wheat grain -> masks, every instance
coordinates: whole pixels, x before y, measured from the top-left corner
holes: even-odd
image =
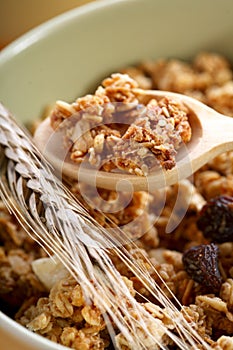
[[[172,339],[179,349],[188,349],[200,347],[204,349],[210,349],[209,345],[201,338],[167,297],[160,287],[150,276],[143,266],[136,262],[128,251],[121,245],[117,235],[111,236],[110,231],[97,224],[81,204],[77,202],[68,190],[53,174],[48,163],[44,159],[35,147],[26,131],[20,127],[5,108],[0,104],[0,147],[1,151],[0,164],[0,194],[7,207],[16,217],[31,237],[35,240],[51,255],[55,255],[80,285],[87,303],[94,301],[103,312],[103,316],[107,325],[115,347],[121,348],[122,342],[130,345],[131,349],[166,349],[163,339],[164,335]],[[128,288],[109,257],[107,247],[111,247],[117,255],[129,268],[145,287],[165,309],[171,320],[173,326],[169,329],[132,296]],[[116,325],[120,333],[116,336],[112,326],[112,322]],[[127,234],[121,231],[125,240]],[[152,265],[153,270],[158,274]]]

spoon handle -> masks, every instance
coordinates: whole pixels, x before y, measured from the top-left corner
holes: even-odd
[[[202,128],[202,137],[200,137],[198,145],[193,149],[190,161],[192,170],[192,173],[197,170],[209,161],[220,154],[228,151],[233,150],[233,118],[225,116],[210,109],[207,106],[205,111],[202,106],[202,110],[199,114],[201,120]],[[201,114],[205,114],[205,118],[201,118]],[[182,162],[179,165],[180,168],[182,166]],[[188,156],[186,160],[188,162]]]
[[[223,115],[217,112],[206,106],[199,112],[199,116],[201,120],[203,136],[202,134],[203,143],[207,146],[206,152],[210,148],[213,152],[217,146],[219,152],[229,151],[229,150],[233,149],[233,118]]]

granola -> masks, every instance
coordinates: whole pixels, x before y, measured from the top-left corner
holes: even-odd
[[[179,306],[180,311],[188,323],[213,350],[232,350],[233,343],[233,242],[215,243],[218,247],[218,267],[222,282],[219,289],[214,293],[187,273],[182,260],[184,251],[193,247],[212,243],[203,234],[197,224],[201,209],[210,199],[224,195],[233,197],[233,152],[227,152],[217,157],[195,173],[192,180],[185,180],[178,184],[149,194],[144,192],[134,193],[130,201],[125,193],[121,194],[121,206],[117,200],[119,193],[100,189],[96,192],[85,184],[72,183],[70,189],[91,215],[104,227],[123,227],[132,233],[145,232],[142,237],[131,243],[126,244],[125,249],[130,255],[150,276],[171,303]],[[145,122],[147,132],[143,136],[153,133],[154,125],[149,118],[145,121],[143,114],[144,108],[136,108],[140,103],[137,96],[131,92],[135,87],[172,90],[190,95],[203,101],[220,112],[233,116],[232,93],[232,69],[226,59],[218,54],[200,53],[191,63],[174,60],[160,60],[153,62],[144,62],[138,66],[126,68],[121,71],[126,75],[116,75],[104,81],[103,86],[98,88],[95,95],[88,95],[70,104],[61,101],[57,103],[51,115],[53,128],[61,128],[64,121],[70,122],[71,133],[65,137],[70,146],[73,159],[78,162],[87,154],[91,163],[96,166],[101,160],[102,152],[108,144],[115,148],[120,158],[123,150],[116,147],[116,140],[128,142],[129,135],[137,141],[141,135],[138,129]],[[0,201],[0,305],[2,310],[28,329],[52,341],[77,350],[92,350],[113,349],[113,342],[108,331],[104,311],[99,308],[97,302],[86,300],[82,288],[66,270],[49,258],[7,211],[4,204]],[[109,255],[113,264],[119,272],[137,306],[141,311],[141,318],[135,331],[146,349],[179,349],[174,341],[167,335],[169,330],[174,337],[179,335],[169,310],[157,302],[153,294],[121,259],[110,248]],[[162,120],[166,119],[167,110],[175,121],[176,115],[176,105],[165,100],[157,102],[151,101],[146,107],[153,112],[163,109]],[[123,333],[112,323],[115,334],[114,342],[123,350],[136,349],[126,339]],[[128,118],[129,122],[126,128],[115,128],[113,124],[116,107],[118,102],[123,103],[117,112],[120,117]],[[77,131],[71,121],[71,114],[75,122],[82,119],[85,132],[82,138],[73,143]],[[104,165],[107,171],[120,166],[129,171],[132,165],[107,161]],[[158,158],[161,164],[168,167],[173,158],[166,158],[163,149]],[[129,317],[138,321],[139,313],[129,304]],[[151,341],[146,330],[156,334],[157,345]],[[54,273],[52,279],[45,274],[48,269]],[[184,140],[189,133],[183,125]],[[195,349],[207,349],[201,343]],[[120,301],[115,296],[114,300],[116,304]],[[148,146],[147,151],[153,152],[152,148]],[[184,109],[184,122],[187,114]],[[133,172],[138,173],[133,166]]]
[[[152,99],[146,104],[141,101],[142,97],[136,88],[138,87],[137,82],[125,74],[117,73],[104,80],[93,95],[87,95],[70,104],[62,101],[58,101],[51,113],[51,124],[54,129],[60,128],[65,129],[66,144],[70,151],[70,159],[77,163],[86,162],[100,170],[109,171],[116,169],[142,176],[148,174],[151,168],[159,165],[167,170],[172,168],[176,165],[175,157],[178,149],[184,144],[189,142],[191,138],[191,127],[189,123],[189,111],[181,102],[168,98],[164,98],[159,101]]]

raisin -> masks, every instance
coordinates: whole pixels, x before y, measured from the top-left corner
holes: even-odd
[[[205,238],[209,239],[213,242],[221,243],[226,242],[233,242],[233,197],[227,196],[219,196],[208,201],[206,205],[201,210],[199,219],[197,220],[197,224],[198,228],[202,231]]]
[[[210,291],[214,293],[218,293],[222,283],[222,281],[218,267],[218,248],[215,244],[211,243],[206,245],[199,245],[191,248],[183,253],[183,264],[186,271],[191,278],[195,281],[199,283]]]

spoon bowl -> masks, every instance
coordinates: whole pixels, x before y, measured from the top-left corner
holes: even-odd
[[[191,175],[210,160],[221,153],[233,149],[233,119],[219,113],[195,99],[188,96],[166,91],[150,90],[134,89],[134,93],[140,95],[145,101],[152,98],[159,99],[165,97],[174,98],[185,104],[189,111],[189,120],[192,131],[192,137],[189,143],[182,146],[178,152],[176,160],[176,166],[170,170],[166,170],[159,168],[155,170],[151,170],[147,176],[141,176],[124,173],[111,172],[101,171],[97,169],[89,168],[84,164],[79,165],[71,161],[67,157],[68,151],[62,146],[61,137],[61,132],[54,131],[50,125],[50,121],[48,117],[40,124],[35,133],[34,140],[36,144],[45,157],[59,173],[76,180],[104,189],[122,191],[139,191],[143,190],[152,191],[156,189],[171,185]]]

